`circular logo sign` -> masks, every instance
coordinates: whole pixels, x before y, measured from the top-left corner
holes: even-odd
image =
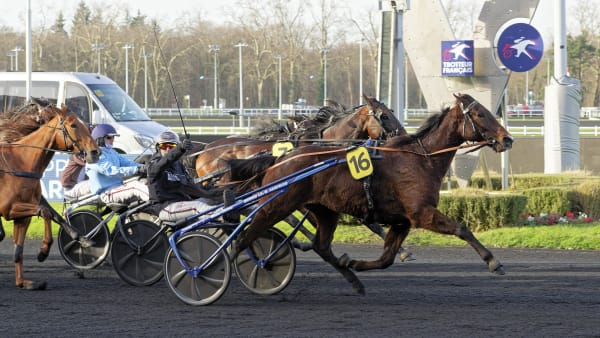
[[[526,23],[515,23],[505,28],[498,37],[497,44],[497,51],[498,59],[509,69],[516,72],[523,72],[528,71],[535,67],[542,59],[544,50],[543,40],[539,32],[532,26]]]

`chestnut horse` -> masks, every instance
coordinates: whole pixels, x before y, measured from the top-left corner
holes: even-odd
[[[89,163],[98,162],[100,151],[95,141],[91,136],[88,126],[64,105],[60,109],[45,102],[36,100],[36,104],[31,104],[13,112],[3,112],[0,124],[0,157],[0,193],[3,197],[0,201],[0,216],[14,221],[13,239],[15,246],[14,256],[16,276],[16,286],[25,289],[44,289],[47,282],[36,282],[24,279],[23,272],[23,247],[28,227],[32,216],[40,216],[44,218],[45,228],[41,247],[37,260],[42,261],[48,256],[52,242],[51,221],[57,214],[42,196],[40,180],[46,168],[56,151],[69,152],[77,151],[84,152]],[[5,235],[0,218],[0,241]]]
[[[383,269],[393,264],[395,255],[412,227],[427,229],[438,233],[457,236],[470,244],[487,264],[490,271],[500,274],[504,273],[501,263],[479,242],[468,228],[444,215],[437,208],[442,181],[456,152],[465,141],[480,142],[475,144],[481,146],[488,145],[498,153],[512,148],[513,137],[498,123],[493,114],[469,95],[455,94],[455,103],[438,114],[431,116],[414,135],[391,138],[380,147],[374,147],[380,156],[372,158],[372,164],[364,167],[373,169],[370,185],[372,201],[369,201],[363,189],[363,180],[354,180],[346,163],[346,150],[313,145],[300,147],[280,158],[257,178],[263,185],[326,159],[337,158],[340,164],[291,185],[282,195],[277,197],[257,212],[250,224],[236,239],[234,253],[238,253],[249,245],[258,235],[289,215],[293,211],[304,207],[311,211],[316,219],[317,232],[313,241],[313,250],[342,274],[359,294],[364,294],[364,287],[353,271]],[[346,213],[363,219],[370,213],[374,220],[391,226],[384,240],[384,249],[379,259],[372,261],[353,260],[344,255],[338,259],[331,250],[331,244],[340,213]],[[253,160],[243,161],[250,167],[256,167],[265,157]],[[232,166],[232,173],[236,174],[239,168]],[[265,196],[258,203],[262,203],[270,196]]]

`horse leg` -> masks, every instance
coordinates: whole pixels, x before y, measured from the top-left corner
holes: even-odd
[[[47,284],[45,281],[39,282],[34,282],[30,280],[25,280],[23,273],[23,252],[25,237],[31,218],[30,217],[15,219],[14,222],[13,240],[15,245],[14,257],[15,267],[15,283],[17,287],[29,290],[42,290],[46,288]]]
[[[311,206],[311,210],[316,218],[317,231],[313,243],[313,249],[324,261],[328,263],[341,274],[352,286],[352,287],[358,294],[363,295],[365,294],[365,287],[363,284],[353,271],[349,269],[347,265],[343,263],[344,257],[348,257],[345,253],[338,259],[331,249],[331,243],[333,240],[333,235],[337,227],[337,223],[339,218],[338,214],[324,207]]]
[[[42,196],[39,204],[38,213],[46,213],[50,219],[56,222],[73,240],[77,240],[82,247],[91,247],[94,243],[93,241],[80,235],[77,229],[72,226],[55,210],[51,206],[44,196]],[[51,232],[50,234],[49,239],[52,240]],[[51,225],[47,225],[47,227],[51,227]],[[50,245],[52,242],[50,240]]]
[[[431,207],[422,214],[420,225],[424,228],[442,234],[454,235],[465,241],[472,246],[482,259],[487,264],[489,271],[501,275],[505,274],[502,264],[497,260],[489,250],[478,241],[474,235],[466,226],[454,221],[435,208]]]
[[[301,225],[298,230],[311,241],[308,243],[302,242],[295,238],[292,239],[291,244],[296,248],[300,250],[305,252],[311,250],[313,246],[312,243],[314,236],[310,230],[303,225]],[[295,227],[300,220],[294,215],[292,214],[285,218],[285,222],[289,224],[290,226]]]
[[[375,222],[375,223],[366,224],[367,228],[379,236],[383,239],[385,239],[386,233],[384,229],[379,223]],[[402,262],[415,260],[415,259],[412,253],[406,250],[402,247],[400,247],[398,251],[399,257]]]
[[[384,239],[384,249],[382,255],[376,261],[362,261],[352,260],[346,257],[343,258],[341,263],[357,271],[376,269],[384,269],[393,264],[396,254],[401,246],[401,245],[408,234],[410,230],[410,223],[406,222],[405,223],[392,225],[389,230]]]
[[[0,243],[5,237],[5,231],[3,227],[2,221],[0,218]]]
[[[42,246],[39,251],[37,258],[39,262],[45,261],[49,255],[50,249],[53,242],[51,225],[52,215],[50,211],[46,208],[40,208],[40,215],[44,220],[44,233],[42,241]]]

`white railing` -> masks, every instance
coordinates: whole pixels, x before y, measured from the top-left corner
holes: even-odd
[[[214,109],[211,107],[202,107],[200,108],[181,108],[179,112],[178,108],[148,108],[147,112],[151,117],[162,118],[174,118],[179,117],[180,112],[182,116],[189,118],[223,117],[239,115],[239,108],[223,109]],[[544,119],[544,109],[531,109],[513,108],[508,111],[508,115],[510,119]],[[281,109],[282,116],[288,116],[298,114],[312,115],[318,111],[319,107],[311,106],[297,106],[291,109]],[[244,108],[244,116],[250,117],[268,115],[276,116],[280,113],[277,108]],[[600,120],[600,107],[582,107],[580,111],[580,117],[584,119],[596,120]],[[433,113],[427,109],[416,108],[406,109],[406,115],[409,119],[414,118],[424,118]]]
[[[212,126],[208,127],[192,126],[186,126],[187,132],[193,135],[247,135],[252,131],[247,127],[226,127]],[[511,127],[509,124],[508,131],[514,136],[528,136],[532,137],[544,135],[544,127],[518,126]],[[580,127],[580,137],[600,137],[600,126],[594,126],[592,127]],[[417,130],[417,126],[405,126],[408,133],[413,133]],[[183,127],[170,127],[176,132],[183,133]]]

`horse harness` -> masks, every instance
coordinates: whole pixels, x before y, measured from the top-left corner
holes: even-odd
[[[76,145],[76,141],[69,134],[64,125],[64,120],[61,116],[59,119],[60,129],[63,133],[65,147],[67,144],[67,139],[71,142],[71,146],[67,147],[64,151],[60,151],[48,148],[42,147],[23,145],[17,145],[19,146],[37,148],[49,151],[58,152],[65,152],[69,153],[73,151],[73,150]],[[43,176],[43,174],[32,172],[21,171],[15,170],[8,170],[0,169],[0,173],[7,174],[19,177],[29,178],[36,179],[41,179]],[[2,159],[6,166],[9,167],[9,163],[5,155],[2,151]],[[46,126],[46,127],[55,129],[59,129],[58,127],[54,127]]]

